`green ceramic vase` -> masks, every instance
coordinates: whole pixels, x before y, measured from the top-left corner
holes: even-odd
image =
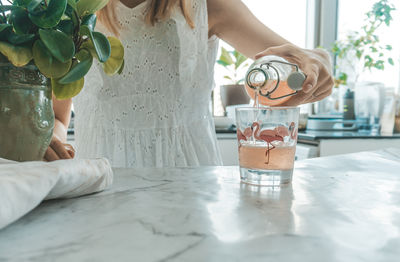
[[[52,91],[49,79],[42,75],[34,65],[29,65],[22,67],[16,67],[7,62],[0,62],[0,158],[4,158],[19,161],[31,161],[42,160],[51,140],[54,124],[54,114],[52,106]]]

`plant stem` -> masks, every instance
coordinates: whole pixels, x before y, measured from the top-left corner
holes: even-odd
[[[77,25],[75,26],[74,33],[74,40],[75,44],[78,43],[78,35],[80,31],[80,26],[81,20],[80,22],[79,16],[76,10],[75,11],[74,9],[73,14],[76,20]]]

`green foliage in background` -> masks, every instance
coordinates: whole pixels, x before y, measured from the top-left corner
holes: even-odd
[[[239,52],[235,50],[231,51],[227,51],[224,47],[221,47],[221,54],[218,60],[217,59],[217,63],[224,67],[228,72],[228,74],[224,76],[224,78],[229,80],[232,84],[241,84],[244,82],[244,78],[240,76],[238,71],[248,66],[250,64],[246,63],[248,59],[248,58]]]
[[[124,49],[120,41],[114,37],[106,37],[102,33],[94,31],[97,19],[95,13],[106,5],[110,0],[7,0],[9,4],[5,5],[0,2],[0,61],[7,60],[18,67],[33,63],[46,77],[50,78],[55,96],[59,99],[68,99],[78,94],[83,87],[85,76],[93,64],[93,57],[103,64],[103,68],[106,74],[113,75],[122,71],[124,62]]]
[[[337,41],[332,48],[332,52],[336,55],[338,60],[344,61],[350,57],[355,56],[358,61],[362,63],[363,70],[367,69],[370,70],[374,69],[381,70],[385,69],[385,64],[388,63],[394,66],[394,62],[392,58],[387,56],[387,52],[392,50],[392,45],[382,45],[376,31],[383,25],[389,26],[392,19],[391,11],[395,10],[394,6],[387,0],[380,0],[375,3],[370,11],[366,13],[365,25],[361,29],[360,31],[351,32],[344,41]],[[348,74],[342,71],[337,66],[336,86],[347,84]]]

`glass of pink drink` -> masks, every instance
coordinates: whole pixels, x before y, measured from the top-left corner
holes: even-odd
[[[240,173],[242,182],[254,185],[269,186],[281,186],[279,185],[290,183],[292,179],[293,170],[297,140],[297,136],[299,112],[299,108],[295,107],[250,107],[246,108],[236,108],[237,134],[239,155]]]

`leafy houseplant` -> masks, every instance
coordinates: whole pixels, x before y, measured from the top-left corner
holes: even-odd
[[[224,47],[221,47],[221,54],[217,62],[220,65],[226,69],[227,73],[223,78],[227,80],[228,84],[221,86],[221,98],[224,109],[226,106],[240,104],[248,104],[250,99],[246,93],[244,86],[244,71],[248,65],[247,61],[248,58],[236,50],[231,51],[227,51]]]
[[[107,4],[109,0],[15,0],[9,1],[11,5],[0,5],[0,53],[6,57],[13,65],[19,67],[24,66],[32,61],[42,74],[50,79],[54,94],[59,99],[71,98],[80,92],[84,84],[84,77],[89,70],[93,62],[93,58],[97,58],[103,65],[104,71],[111,76],[122,69],[124,52],[121,42],[113,37],[106,37],[99,32],[94,31],[96,23],[96,12]]]
[[[94,31],[96,24],[96,12],[105,6],[110,0],[7,0],[9,4],[5,5],[0,0],[0,150],[0,156],[16,160],[41,160],[50,141],[54,124],[54,117],[51,100],[53,94],[58,99],[67,99],[76,96],[82,89],[84,85],[84,78],[91,67],[95,58],[102,64],[104,71],[107,75],[113,75],[122,71],[124,62],[124,49],[120,41],[114,37],[106,37],[102,33]]]
[[[333,54],[337,57],[336,77],[335,86],[343,85],[347,85],[349,80],[349,73],[345,70],[354,69],[354,75],[352,76],[354,83],[358,80],[360,73],[367,69],[371,71],[373,69],[384,70],[386,62],[393,66],[394,62],[393,59],[387,56],[387,52],[392,51],[392,45],[381,45],[377,30],[384,25],[389,26],[392,19],[391,12],[396,9],[390,4],[389,0],[380,0],[375,3],[370,11],[366,13],[366,17],[365,24],[360,31],[351,32],[344,41],[337,41],[334,45],[332,49]]]

